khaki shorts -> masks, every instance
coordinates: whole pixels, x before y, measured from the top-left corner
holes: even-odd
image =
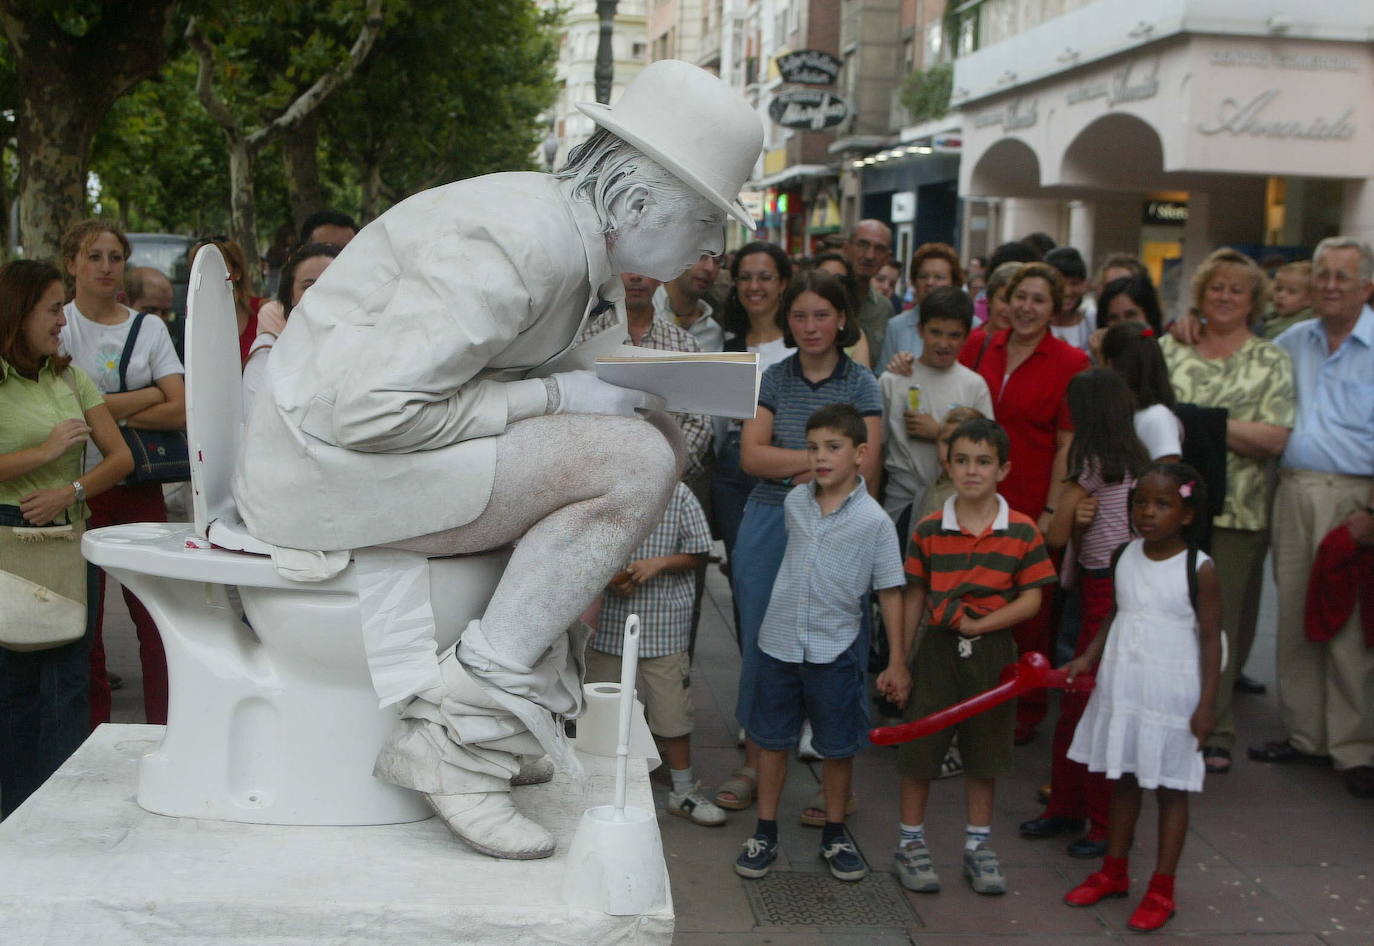
[[[945,627],[933,626],[926,629],[914,658],[912,692],[904,716],[905,722],[919,719],[999,685],[1001,669],[1016,660],[1017,650],[1010,628],[975,637],[969,658],[958,656],[959,633]],[[1014,699],[931,735],[899,745],[897,765],[899,774],[927,780],[938,778],[944,756],[957,732],[965,777],[990,778],[1006,775],[1012,770],[1016,704]]]
[[[638,660],[636,688],[638,698],[645,704],[648,729],[659,738],[674,738],[690,734],[694,727],[694,712],[690,688],[690,658],[687,650],[678,653]],[[620,682],[622,657],[598,651],[588,647],[585,652],[585,683]]]

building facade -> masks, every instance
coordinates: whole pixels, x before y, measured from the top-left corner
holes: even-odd
[[[560,88],[550,116],[552,140],[557,142],[552,167],[562,167],[569,152],[589,137],[595,129],[594,123],[575,108],[576,103],[595,102],[595,67],[600,34],[600,22],[595,0],[575,0],[571,3],[540,0],[545,7],[564,9],[563,27],[556,73]],[[646,31],[646,0],[619,0],[612,35],[613,61],[613,81],[610,102],[614,105],[623,90],[648,61],[649,49]]]
[[[1233,245],[1257,258],[1305,255],[1321,237],[1341,231],[1369,241],[1374,228],[1374,4],[1308,0],[1299,6],[1277,0],[1163,0],[1146,6],[1132,0],[1062,1],[1059,14],[1036,21],[1024,11],[1047,6],[1035,0],[991,0],[972,9],[965,28],[977,47],[955,61],[953,97],[963,131],[958,191],[965,202],[964,252],[980,252],[1038,229],[1079,248],[1091,264],[1118,250],[1140,254],[1169,290],[1217,245]]]

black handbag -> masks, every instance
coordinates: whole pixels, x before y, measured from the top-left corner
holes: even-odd
[[[125,480],[125,484],[164,483],[190,480],[189,447],[185,430],[151,430],[121,426],[121,431],[133,457],[134,469]],[[128,392],[126,372],[142,322],[148,313],[140,313],[135,316],[122,352],[119,365],[120,393]]]

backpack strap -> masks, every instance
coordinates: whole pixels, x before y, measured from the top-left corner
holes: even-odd
[[[1113,551],[1110,559],[1109,572],[1114,586],[1117,565],[1122,555],[1130,543],[1128,542],[1120,545]]]
[[[1199,597],[1197,574],[1198,549],[1190,545],[1187,550],[1186,557],[1187,579],[1189,598],[1192,607],[1196,615]]]
[[[119,393],[127,392],[127,385],[126,372],[131,359],[137,337],[143,320],[147,317],[147,313],[139,313],[135,316],[120,357],[119,367],[118,371],[120,383]]]
[[[992,332],[985,332],[985,336],[977,356],[975,359],[971,370],[977,372],[990,343]]]

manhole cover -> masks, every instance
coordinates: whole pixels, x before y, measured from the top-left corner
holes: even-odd
[[[885,873],[872,873],[857,883],[839,882],[825,872],[787,872],[774,870],[764,878],[744,884],[757,924],[762,925],[848,927],[906,927],[916,920],[892,876]]]

